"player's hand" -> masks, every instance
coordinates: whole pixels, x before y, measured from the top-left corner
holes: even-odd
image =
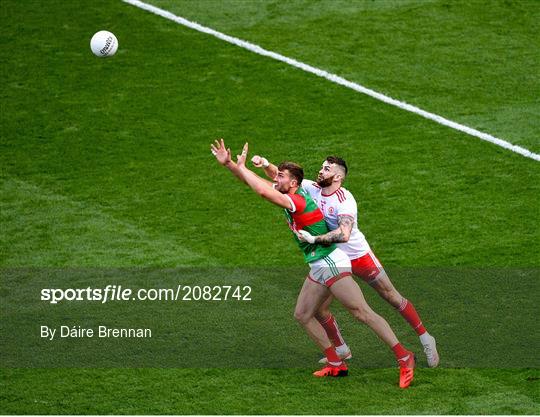
[[[236,162],[239,167],[245,167],[245,164],[248,152],[248,143],[246,142],[240,155],[237,155],[237,162]]]
[[[211,144],[211,153],[215,156],[217,161],[222,165],[226,165],[232,161],[230,148],[226,148],[223,139],[215,140],[214,144]]]
[[[304,230],[299,230],[297,234],[298,237],[300,241],[305,242],[312,244],[315,243],[315,236],[311,235],[310,233]]]
[[[262,157],[258,155],[256,155],[252,157],[251,161],[255,167],[260,168],[262,167]]]
[[[269,161],[265,158],[258,155],[256,155],[252,157],[251,161],[255,167],[260,168],[265,168],[269,166]]]

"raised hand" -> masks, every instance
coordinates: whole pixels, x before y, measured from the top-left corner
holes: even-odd
[[[262,157],[258,155],[254,155],[251,160],[251,161],[255,167],[259,168],[263,167],[263,159]]]
[[[232,158],[231,157],[231,153],[230,148],[226,148],[223,139],[215,140],[214,144],[211,144],[211,153],[215,156],[217,161],[222,165],[226,165],[231,162]]]
[[[238,166],[245,166],[245,164],[248,152],[248,143],[246,142],[240,155],[237,155],[237,162],[236,162]]]

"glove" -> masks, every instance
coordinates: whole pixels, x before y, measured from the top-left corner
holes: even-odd
[[[308,232],[304,230],[299,230],[298,233],[300,238],[305,241],[311,244],[315,243],[315,236],[312,235]]]

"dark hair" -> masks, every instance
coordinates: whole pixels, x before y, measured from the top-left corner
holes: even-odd
[[[289,171],[290,175],[292,178],[297,180],[299,186],[301,184],[304,178],[304,172],[302,167],[295,163],[286,161],[279,164],[278,169],[279,171],[283,171],[285,170]]]
[[[344,170],[346,175],[348,172],[348,168],[346,163],[345,160],[339,157],[333,156],[328,156],[326,159],[327,162],[333,164],[334,164],[341,166]]]

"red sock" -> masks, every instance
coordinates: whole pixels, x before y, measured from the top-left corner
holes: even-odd
[[[424,334],[427,331],[423,325],[421,320],[412,303],[406,299],[404,297],[398,309],[399,312],[411,326],[418,335]]]
[[[411,353],[406,349],[399,343],[396,344],[396,345],[392,347],[392,349],[395,355],[397,360],[398,360],[407,356],[407,355]]]
[[[342,337],[336,321],[333,315],[331,315],[325,319],[318,319],[318,320],[326,332],[327,335],[334,345],[336,347],[343,345],[345,343]]]
[[[332,365],[339,365],[342,361],[337,354],[334,347],[330,346],[329,348],[325,349],[325,354],[329,364]]]

